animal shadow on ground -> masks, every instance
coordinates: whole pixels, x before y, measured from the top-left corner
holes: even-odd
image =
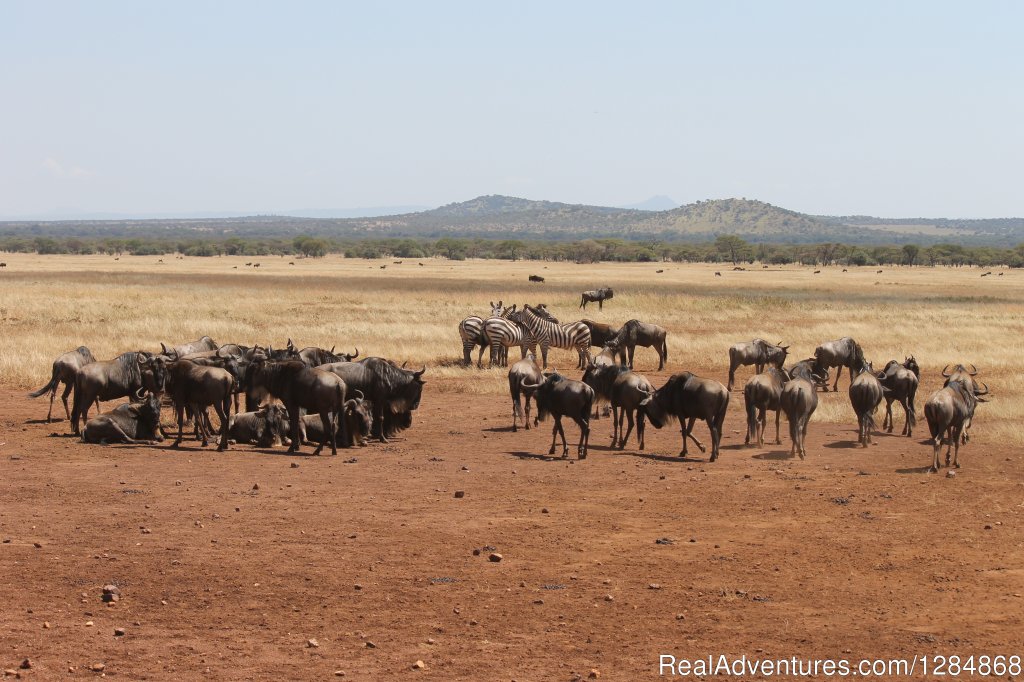
[[[862,448],[861,444],[855,440],[841,440],[823,444],[823,447],[831,449],[849,449]]]
[[[557,455],[553,455],[539,454],[531,452],[519,451],[513,451],[508,453],[513,456],[522,459],[534,459],[544,461],[558,461],[564,459]]]
[[[43,418],[39,419],[26,419],[24,422],[25,424],[34,425],[51,423],[55,424],[57,423],[66,421],[66,418],[54,418],[53,420],[49,421]]]
[[[772,451],[753,454],[752,459],[778,461],[783,460],[796,459],[796,455],[794,455],[788,450],[776,450]]]
[[[930,465],[925,465],[925,466],[906,468],[896,469],[895,472],[899,474],[926,474],[930,472]]]
[[[482,431],[487,432],[496,433],[509,432],[513,432],[512,426],[507,426],[499,427],[490,427],[482,429]],[[526,430],[525,428],[521,430]]]
[[[643,458],[658,461],[676,463],[707,463],[707,460],[698,458],[688,457],[684,458],[677,455],[666,455],[644,452],[636,452],[622,451],[618,453],[622,455]]]

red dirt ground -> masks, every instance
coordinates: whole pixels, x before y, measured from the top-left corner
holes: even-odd
[[[31,659],[26,679],[95,676],[87,668],[102,662],[105,675],[125,679],[406,679],[571,680],[598,670],[603,680],[656,679],[659,655],[845,658],[1024,653],[1023,463],[1020,451],[968,444],[955,478],[925,473],[932,452],[918,439],[881,435],[869,450],[852,447],[856,425],[811,425],[807,461],[791,460],[784,422],[783,446],[743,448],[742,392],[733,392],[721,460],[679,460],[679,429],[648,430],[647,453],[609,451],[610,420],[595,421],[590,458],[580,463],[546,458],[551,426],[511,433],[508,400],[440,391],[430,383],[412,430],[397,441],[314,458],[238,446],[224,453],[192,447],[86,446],[64,435],[69,425],[38,423],[47,406],[10,389],[0,392],[0,658],[3,670]],[[103,585],[118,584],[123,598],[110,608],[100,600]],[[498,564],[472,552],[487,545],[504,556]],[[842,388],[822,400],[847,400]]]

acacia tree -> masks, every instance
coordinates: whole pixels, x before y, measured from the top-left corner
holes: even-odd
[[[719,253],[725,257],[730,259],[735,266],[742,260],[747,260],[750,249],[750,244],[740,237],[733,235],[721,235],[716,239],[715,246]]]
[[[915,265],[917,259],[920,251],[919,247],[914,244],[905,244],[902,248],[904,263],[911,266]]]

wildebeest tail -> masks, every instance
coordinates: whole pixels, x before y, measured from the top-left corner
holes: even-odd
[[[510,393],[513,403],[514,414],[518,418],[522,419],[524,416],[523,409],[521,403],[521,378],[517,375],[508,376]]]
[[[754,401],[751,399],[745,401],[745,407],[747,423],[748,436],[756,440],[757,436],[757,417],[756,419],[757,410]]]
[[[36,398],[50,391],[55,391],[59,383],[59,374],[56,367],[52,371],[52,375],[50,381],[45,386],[38,390],[28,394],[28,397],[32,398]]]

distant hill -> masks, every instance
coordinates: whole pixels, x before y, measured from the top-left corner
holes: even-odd
[[[642,210],[649,211],[662,211],[671,210],[676,208],[680,205],[669,197],[664,195],[655,195],[644,201],[623,206],[621,208]]]
[[[391,215],[352,218],[281,216],[140,220],[13,221],[0,223],[0,236],[66,236],[157,237],[171,239],[187,237],[288,237],[303,234],[331,237],[410,237],[437,238],[445,236],[569,240],[609,237],[637,240],[706,241],[724,234],[734,234],[756,242],[799,243],[830,241],[865,244],[932,243],[946,241],[968,245],[985,244],[1005,246],[1024,242],[1024,218],[977,220],[931,219],[887,219],[864,216],[815,216],[749,199],[708,200],[658,211],[541,201],[498,195],[488,195],[423,211],[412,211]]]

